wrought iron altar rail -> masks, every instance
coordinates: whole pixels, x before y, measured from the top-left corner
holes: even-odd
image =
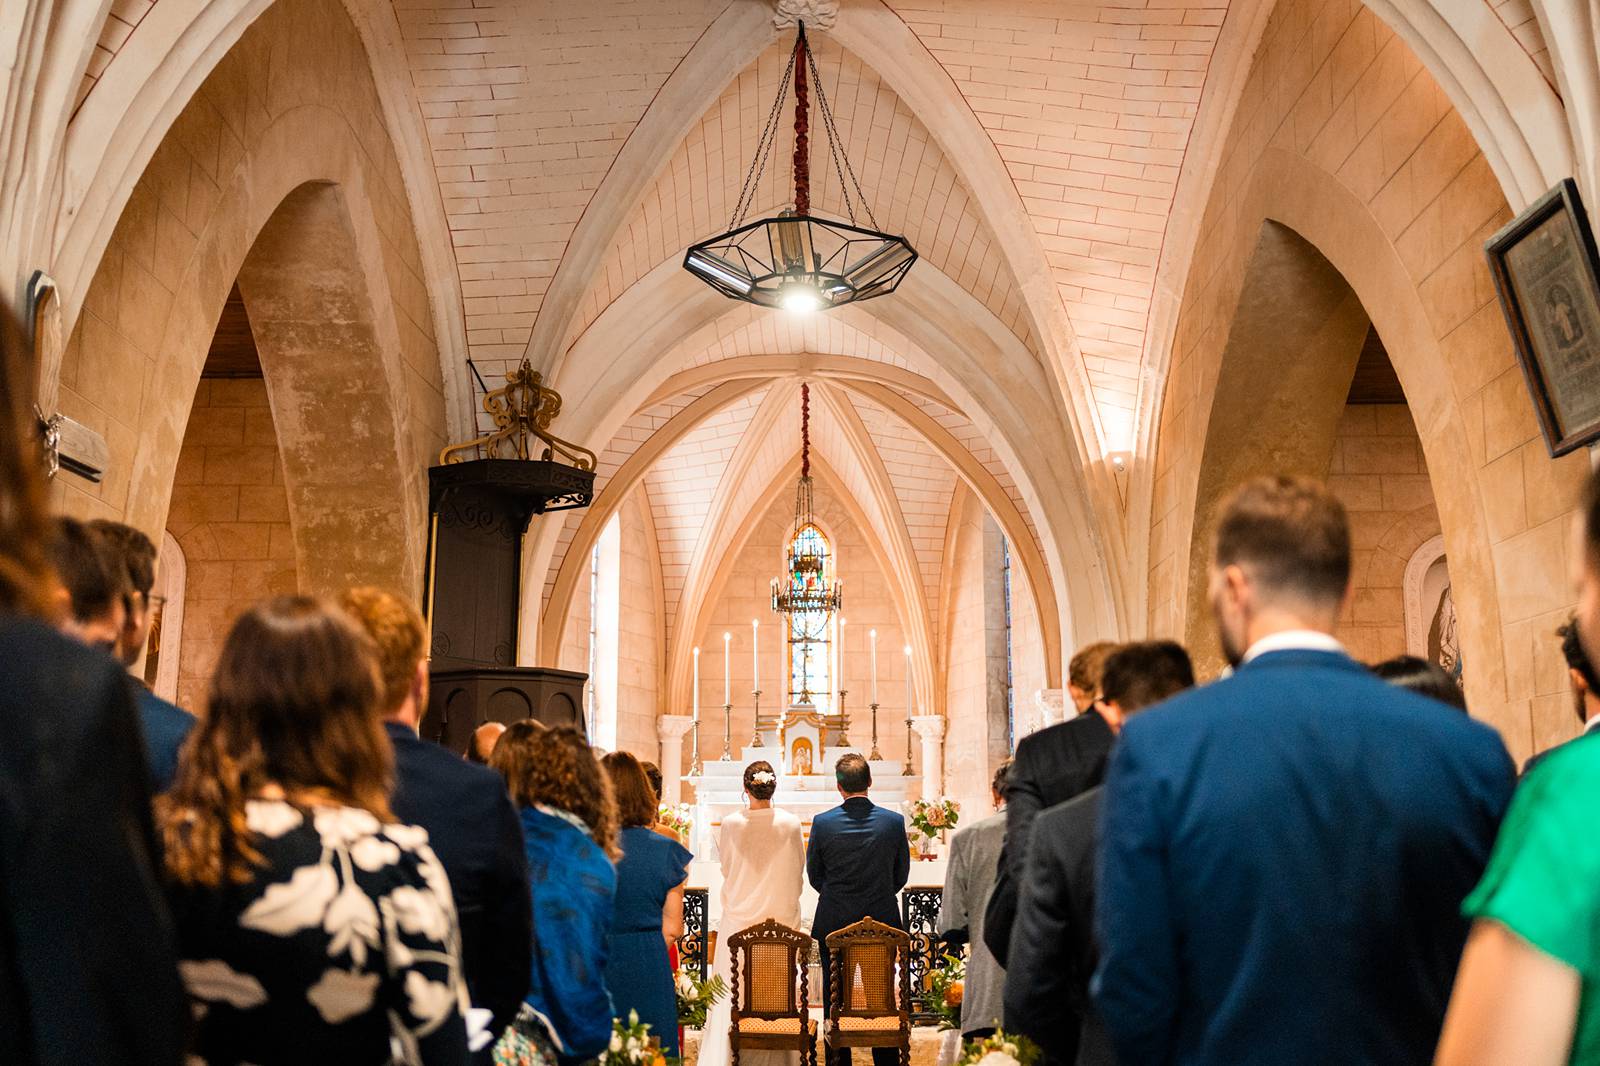
[[[677,942],[680,968],[690,968],[702,982],[708,975],[709,934],[708,925],[709,893],[707,889],[692,889],[685,889],[683,909],[684,933]]]
[[[910,962],[912,997],[912,1024],[932,1024],[940,1020],[929,987],[930,976],[942,953],[938,924],[942,900],[942,887],[909,887],[903,890],[902,903],[904,925],[911,938]]]
[[[937,930],[943,890],[938,887],[914,887],[903,890],[902,907],[904,924],[912,939],[910,962],[913,994],[912,1015],[914,1024],[930,1024],[940,1019],[928,990],[929,977],[943,952]],[[688,968],[703,981],[709,973],[708,889],[686,889],[684,896],[684,934],[678,941],[680,966]]]

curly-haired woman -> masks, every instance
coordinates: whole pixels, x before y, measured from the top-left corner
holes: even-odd
[[[527,720],[509,726],[493,750],[490,765],[504,775],[521,815],[529,864],[535,944],[527,1009],[517,1022],[514,1035],[529,1043],[535,1059],[574,1063],[593,1058],[608,1046],[615,1012],[604,980],[608,936],[617,884],[613,860],[619,856],[616,806],[609,781],[582,735],[570,727],[547,729]]]
[[[199,1018],[195,1053],[206,1062],[387,1064],[395,1047],[402,1063],[458,1064],[468,1061],[456,912],[446,876],[419,827],[397,824],[390,810],[391,749],[380,720],[380,686],[375,650],[363,629],[331,604],[310,597],[281,597],[250,608],[232,626],[217,664],[207,711],[181,752],[175,787],[158,804],[184,980]]]
[[[769,919],[794,928],[800,927],[800,902],[805,855],[801,821],[794,815],[771,804],[777,787],[777,774],[770,763],[762,759],[746,766],[743,776],[746,809],[732,812],[722,819],[718,842],[723,881],[718,939],[723,946],[733,934]],[[713,1007],[705,1027],[699,1059],[700,1066],[726,1066],[730,1058],[731,998],[726,996]],[[741,1063],[758,1065],[763,1061],[794,1061],[793,1052],[742,1052]],[[714,971],[729,981],[731,951],[718,951]]]
[[[627,752],[611,752],[601,760],[616,797],[623,855],[617,867],[617,896],[611,924],[606,982],[619,1018],[636,1011],[669,1058],[678,1056],[676,1003],[668,946],[682,936],[684,887],[691,854],[682,844],[655,831],[658,808],[656,797],[640,760]]]

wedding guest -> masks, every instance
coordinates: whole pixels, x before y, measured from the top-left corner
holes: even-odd
[[[807,855],[807,875],[818,896],[811,932],[819,944],[825,1015],[831,1003],[831,954],[826,945],[827,935],[868,917],[895,927],[903,926],[896,897],[908,880],[910,867],[909,843],[903,815],[872,803],[869,796],[872,780],[870,764],[859,754],[852,752],[839,757],[835,767],[836,784],[843,803],[814,817]],[[898,1054],[893,1048],[873,1048],[874,1066],[897,1066]],[[829,1066],[850,1066],[850,1049],[840,1049],[832,1059]]]
[[[268,600],[242,613],[228,634],[215,668],[206,714],[182,753],[174,788],[158,802],[184,981],[200,1019],[193,1053],[206,1062],[386,1064],[391,1061],[391,1021],[407,1061],[453,1065],[468,1061],[456,921],[449,883],[421,828],[396,822],[388,801],[392,755],[379,718],[381,685],[372,641],[345,613],[319,598],[288,596]]]
[[[188,1012],[181,984],[170,917],[162,895],[139,722],[126,673],[117,662],[58,632],[56,625],[66,599],[51,568],[42,458],[27,434],[33,422],[23,400],[32,394],[20,365],[21,332],[11,315],[0,308],[0,656],[6,683],[0,687],[0,983],[0,1063],[18,1066],[74,1066],[112,1062],[122,1066],[177,1066],[182,1061]]]
[[[609,1045],[615,1013],[604,979],[607,960],[607,940],[616,889],[617,811],[610,783],[581,733],[569,727],[550,729],[526,719],[510,725],[494,749],[490,764],[504,776],[521,816],[528,860],[535,936],[530,988],[512,1036],[533,1046],[539,1061],[575,1066],[595,1057]]]
[[[492,1031],[497,1034],[510,1027],[528,990],[533,936],[527,862],[520,821],[501,776],[489,768],[473,765],[418,735],[418,725],[427,704],[428,676],[426,624],[411,602],[383,589],[366,587],[347,590],[340,598],[340,606],[360,624],[376,645],[382,688],[380,703],[395,762],[395,782],[390,804],[399,820],[423,827],[449,879],[460,926],[463,971],[473,1004],[492,1012]],[[478,1058],[488,1062],[488,1048]]]
[[[496,745],[507,729],[506,725],[497,721],[490,721],[482,724],[474,730],[466,751],[466,757],[469,762],[481,765],[489,765]]]
[[[123,592],[123,622],[116,653],[133,677],[153,789],[157,794],[169,788],[176,770],[179,749],[195,725],[194,715],[157,695],[133,672],[145,651],[154,618],[153,592],[157,553],[154,545],[144,533],[126,524],[100,519],[89,524],[92,531],[100,537],[109,557],[120,563],[127,580]]]
[[[1086,691],[1090,700],[1076,717],[1035,732],[1019,741],[1008,780],[1006,830],[999,860],[997,879],[987,904],[983,932],[984,942],[1001,967],[1006,967],[1021,880],[1025,868],[1032,821],[1039,811],[1077,796],[1101,783],[1114,734],[1102,713],[1091,703],[1098,693],[1104,663],[1117,645],[1101,643],[1087,646],[1074,655],[1069,667],[1075,701]]]
[[[622,854],[616,870],[616,900],[609,931],[605,978],[618,1018],[635,1010],[668,1057],[678,1056],[676,1001],[668,947],[683,935],[683,899],[691,853],[674,839],[654,831],[659,810],[643,766],[633,754],[618,751],[607,754],[602,762],[616,798]]]
[[[726,947],[731,936],[769,919],[799,930],[806,851],[801,819],[773,805],[779,781],[771,763],[759,759],[746,766],[742,778],[746,806],[724,816],[717,831],[717,846],[722,876],[717,942],[725,947],[715,955],[713,973],[731,987],[731,949]],[[696,1066],[727,1066],[731,1059],[730,1025],[733,1005],[731,992],[713,1004],[703,1029]],[[741,1066],[795,1066],[801,1061],[797,1052],[747,1050],[741,1050]]]
[[[1069,661],[1068,676],[1068,694],[1078,714],[1090,709],[1098,697],[1101,677],[1105,662],[1118,647],[1117,643],[1101,641],[1089,644],[1078,650]]]
[[[1028,1036],[1041,1047],[1045,1066],[1117,1066],[1116,1056],[1089,998],[1089,984],[1098,958],[1093,939],[1094,889],[1103,788],[1098,786],[1076,798],[1044,810],[1034,821],[1010,952],[1010,965],[1004,990],[1005,1029]],[[1128,718],[1194,685],[1193,667],[1185,648],[1167,640],[1123,645],[1105,662],[1098,707],[1116,733]]]
[[[97,651],[116,657],[124,622],[123,591],[126,581],[113,561],[103,539],[84,523],[69,517],[56,517],[48,544],[51,566],[61,585],[58,594],[64,601],[65,611],[60,617],[59,626],[64,634]]]
[[[960,1012],[960,1028],[964,1038],[991,1035],[1000,1025],[1005,972],[983,941],[984,912],[997,875],[999,857],[1006,828],[1005,799],[1007,781],[1012,764],[1009,758],[998,767],[991,780],[991,797],[996,813],[956,832],[951,841],[939,919],[939,933],[947,939],[970,944]]]
[[[1465,696],[1460,686],[1453,677],[1437,664],[1416,656],[1401,655],[1372,666],[1372,672],[1378,677],[1390,683],[1446,704],[1464,712],[1467,710]]]
[[[1497,733],[1456,710],[1381,681],[1349,657],[1333,635],[1351,580],[1350,532],[1343,506],[1324,486],[1304,479],[1262,478],[1243,485],[1222,505],[1210,567],[1210,600],[1232,676],[1174,698],[1124,724],[1107,774],[1096,914],[1100,959],[1093,999],[1123,1063],[1182,1062],[1199,1066],[1415,1064],[1432,1054],[1466,929],[1458,908],[1481,872],[1513,785],[1513,768]]]
[[[1582,730],[1578,739],[1597,731],[1600,726],[1600,676],[1584,649],[1576,618],[1572,618],[1555,632],[1561,641],[1561,648],[1573,693],[1574,709]],[[1525,762],[1524,775],[1540,762],[1565,745],[1558,745],[1535,754]]]
[[[1578,739],[1558,748],[1529,770],[1518,789],[1485,874],[1462,909],[1474,923],[1462,959],[1435,1061],[1436,1066],[1551,1066],[1600,1063],[1600,840],[1594,829],[1595,812],[1600,809],[1600,731],[1589,730]],[[1586,663],[1600,653],[1600,479],[1590,477],[1573,553],[1580,597],[1574,629]]]

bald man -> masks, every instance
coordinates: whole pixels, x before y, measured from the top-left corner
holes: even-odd
[[[466,753],[469,761],[481,764],[487,764],[495,746],[507,728],[503,723],[490,721],[480,726],[474,731]]]

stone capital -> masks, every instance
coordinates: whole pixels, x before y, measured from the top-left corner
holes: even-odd
[[[679,739],[686,735],[693,726],[694,720],[692,716],[686,715],[663,715],[658,717],[657,722],[658,739],[664,741]]]
[[[913,716],[910,720],[911,726],[924,741],[935,741],[942,740],[946,727],[946,719],[941,715],[933,714]]]
[[[1069,711],[1065,688],[1039,689],[1035,694],[1035,705],[1038,713],[1040,729],[1062,722],[1075,715]]]
[[[780,29],[791,28],[802,21],[809,27],[829,30],[835,23],[839,13],[839,0],[775,0],[774,26]]]

